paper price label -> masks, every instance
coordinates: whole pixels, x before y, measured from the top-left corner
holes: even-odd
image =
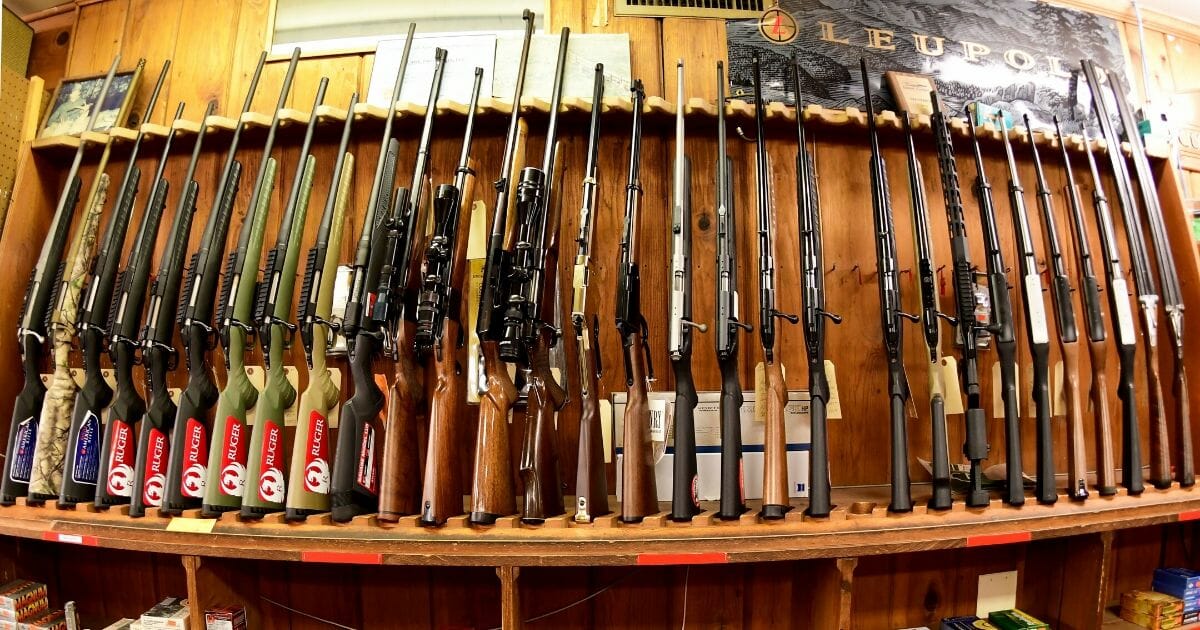
[[[166,527],[166,531],[190,533],[197,533],[208,534],[212,532],[218,520],[209,518],[193,518],[175,517],[170,520]]]
[[[599,400],[599,408],[601,420],[601,429],[604,457],[604,462],[607,464],[612,462],[613,440],[613,409],[611,401],[606,398]]]
[[[651,440],[655,442],[665,442],[667,437],[668,429],[667,424],[666,401],[661,399],[650,399],[648,402],[649,412]]]
[[[754,377],[755,391],[754,412],[753,417],[755,422],[765,424],[767,415],[766,410],[767,388],[765,370],[765,366],[763,362],[758,362],[755,367]]]
[[[1043,290],[1040,276],[1036,274],[1031,274],[1024,277],[1026,306],[1029,312],[1030,330],[1030,343],[1035,344],[1044,344],[1049,342],[1048,330],[1045,309],[1045,301],[1042,294]]]
[[[836,375],[836,369],[834,363],[830,360],[826,359],[824,362],[824,368],[829,387],[829,399],[826,404],[826,415],[827,419],[838,419],[842,418],[842,412],[840,404],[839,390]]]
[[[948,415],[964,414],[963,397],[959,379],[957,361],[953,356],[943,356],[940,360],[940,367],[944,390],[944,412]]]

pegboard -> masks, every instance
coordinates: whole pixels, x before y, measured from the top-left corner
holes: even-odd
[[[7,208],[15,178],[18,157],[29,82],[22,74],[11,69],[8,65],[4,65],[0,73],[0,132],[0,209]]]

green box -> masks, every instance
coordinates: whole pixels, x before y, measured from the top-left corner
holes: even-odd
[[[1009,609],[1011,610],[994,611],[988,614],[988,620],[994,625],[1001,630],[1049,630],[1049,625],[1045,622],[1041,621],[1018,609]]]

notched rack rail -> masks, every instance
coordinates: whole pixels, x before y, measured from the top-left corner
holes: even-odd
[[[82,505],[76,510],[54,509],[53,503],[31,508],[21,500],[14,506],[0,509],[0,534],[101,547],[224,557],[346,563],[466,566],[491,566],[500,561],[517,566],[625,565],[754,562],[870,555],[1009,544],[1200,519],[1200,490],[1176,487],[1132,497],[1124,492],[1079,503],[1010,507],[995,499],[988,508],[968,508],[957,502],[949,512],[927,511],[920,503],[910,515],[888,515],[886,486],[841,489],[842,503],[826,518],[812,519],[793,509],[784,520],[759,523],[753,510],[739,522],[714,519],[715,510],[706,510],[689,523],[670,522],[665,511],[634,525],[620,523],[615,515],[598,518],[592,524],[577,524],[567,515],[549,519],[541,526],[523,525],[517,516],[500,518],[494,526],[468,526],[465,514],[438,528],[419,527],[415,517],[403,517],[398,524],[382,528],[372,515],[358,517],[346,525],[333,525],[327,515],[313,515],[306,524],[287,524],[280,515],[255,522],[242,522],[233,511],[216,520],[200,519],[196,510],[181,517],[129,519],[122,508],[104,512]]]
[[[804,108],[805,121],[831,127],[852,125],[856,128],[866,128],[866,114],[858,108],[832,109],[810,104]],[[32,151],[39,153],[63,153],[75,151],[81,140],[76,136],[54,136],[32,140]],[[99,152],[110,134],[116,145],[131,142],[136,138],[136,130],[118,127],[104,132],[86,132],[91,150]],[[767,104],[766,121],[768,126],[794,124],[796,116],[795,108],[780,102],[772,102]],[[658,97],[647,97],[645,114],[648,119],[666,121],[675,115],[677,105]],[[481,116],[504,117],[511,113],[512,103],[505,100],[481,97],[477,113]],[[716,103],[693,97],[683,105],[686,117],[716,118]],[[752,121],[754,116],[754,105],[742,100],[731,100],[726,105],[726,117],[731,120]],[[344,108],[323,105],[316,110],[319,125],[339,125],[345,121],[347,113]],[[903,122],[895,112],[883,111],[876,116],[878,127],[885,133],[901,134]],[[426,105],[407,101],[397,104],[396,115],[398,120],[419,120],[424,116]],[[305,126],[312,113],[286,107],[280,113],[281,127]],[[205,119],[211,134],[219,135],[232,132],[236,125],[236,119],[215,115]],[[574,97],[564,98],[560,111],[566,115],[591,113],[590,100]],[[353,109],[357,120],[381,120],[386,116],[387,108],[361,103]],[[442,99],[437,106],[438,116],[466,116],[467,104]],[[161,142],[171,129],[166,125],[147,123],[142,126],[147,144]],[[248,112],[242,117],[248,131],[270,126],[271,116],[260,112]],[[531,97],[521,100],[523,112],[546,115],[550,107],[549,100]],[[610,97],[603,100],[604,112],[630,113],[632,105],[628,98]],[[1151,158],[1166,158],[1169,154],[1167,143],[1148,137],[1146,151]],[[969,127],[965,118],[950,118],[951,132],[961,138],[969,138]],[[184,119],[174,123],[174,127],[185,136],[198,133],[200,122]],[[977,129],[984,130],[980,137],[986,141],[1000,142],[999,129],[989,121]],[[1034,135],[1038,145],[1058,148],[1054,135],[1044,130],[1035,130]],[[1029,144],[1024,127],[1016,126],[1009,129],[1010,140],[1015,144]],[[930,116],[922,114],[911,118],[914,130],[929,130]],[[1068,149],[1083,154],[1082,136],[1075,134],[1066,137]],[[1091,140],[1093,151],[1107,152],[1107,143],[1099,138]],[[1131,155],[1131,147],[1124,141],[1120,148],[1125,155]]]

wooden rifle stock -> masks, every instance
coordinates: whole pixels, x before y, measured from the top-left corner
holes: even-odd
[[[566,393],[554,377],[549,364],[549,355],[554,333],[543,328],[538,334],[538,339],[530,356],[529,382],[530,388],[521,453],[519,471],[524,488],[524,503],[522,509],[522,521],[539,524],[547,518],[564,514],[563,491],[558,468],[555,421],[556,412],[566,403]]]
[[[396,339],[397,349],[394,378],[388,392],[380,478],[379,507],[379,519],[386,522],[395,522],[401,515],[417,513],[420,509],[420,462],[418,448],[418,425],[425,396],[424,370],[415,360],[412,350],[416,323],[404,317],[399,324],[399,331]],[[445,462],[444,448],[439,448],[436,453],[432,448],[429,454],[431,461]],[[430,408],[431,435],[437,409]],[[437,482],[444,486],[451,486],[447,479]],[[431,439],[431,448],[436,443]]]
[[[1082,500],[1088,496],[1087,485],[1087,461],[1084,443],[1083,410],[1079,374],[1079,346],[1076,342],[1061,344],[1063,366],[1064,392],[1066,400],[1067,425],[1066,429],[1067,465],[1068,481],[1067,494],[1071,499]]]
[[[785,425],[785,411],[788,400],[788,392],[780,358],[765,364],[765,373],[767,386],[766,419],[764,441],[764,461],[763,512],[764,518],[782,518],[786,510],[790,508],[787,475],[788,471],[787,460]]]
[[[510,408],[519,394],[500,358],[497,342],[480,340],[480,350],[485,368],[485,386],[480,397],[479,424],[476,443],[470,520],[475,523],[491,524],[499,517],[516,513],[516,506],[509,441],[508,417]]]
[[[1113,446],[1108,398],[1107,371],[1108,348],[1104,341],[1089,342],[1089,351],[1092,374],[1092,382],[1090,396],[1095,426],[1096,449],[1097,489],[1101,496],[1109,496],[1116,493],[1116,481]]]
[[[576,480],[577,508],[576,521],[589,522],[597,516],[609,513],[607,483],[599,401],[599,383],[595,344],[597,340],[591,333],[598,333],[598,319],[594,319],[590,334],[585,323],[581,330],[581,335],[577,340],[577,350],[579,354],[580,374],[581,383],[585,386],[587,394],[580,397],[579,443]]]
[[[1159,347],[1157,343],[1145,343],[1144,348],[1146,354],[1147,386],[1149,392],[1150,472],[1149,481],[1156,489],[1166,489],[1172,485],[1171,465],[1165,403],[1163,399]],[[1157,322],[1151,321],[1156,316],[1156,312],[1144,307],[1139,310],[1143,332],[1157,327]]]
[[[629,334],[625,341],[629,368],[628,397],[624,415],[623,438],[623,495],[621,503],[621,520],[625,522],[640,522],[644,517],[658,512],[657,492],[654,468],[654,452],[650,428],[650,414],[648,400],[642,334],[636,331]]]
[[[1175,480],[1183,487],[1190,487],[1195,485],[1194,460],[1190,426],[1191,419],[1184,357],[1181,349],[1175,352],[1175,365],[1176,378],[1173,382],[1173,387],[1172,391],[1176,402],[1176,447],[1179,463],[1176,471]]]

